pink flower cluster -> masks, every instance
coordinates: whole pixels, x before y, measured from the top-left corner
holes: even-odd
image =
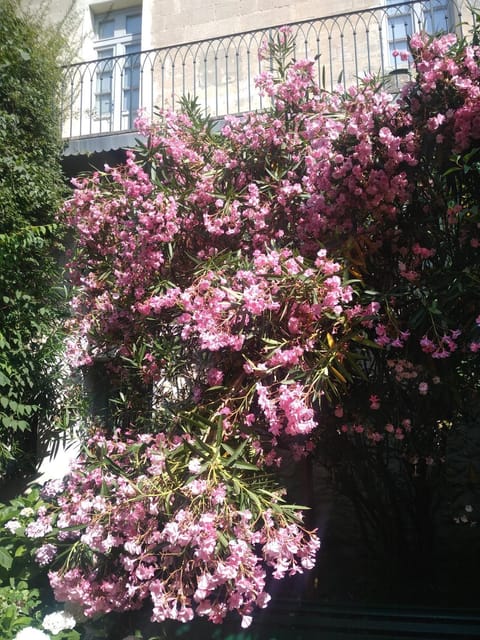
[[[312,453],[318,441],[331,435],[367,451],[394,452],[405,459],[436,460],[444,432],[439,428],[456,410],[449,385],[473,398],[480,338],[478,322],[480,221],[478,210],[478,161],[480,99],[479,48],[447,35],[433,40],[420,33],[411,38],[415,77],[396,101],[370,77],[356,87],[329,92],[318,89],[311,61],[288,62],[283,55],[292,44],[288,30],[281,30],[275,45],[281,69],[262,72],[257,85],[272,107],[262,112],[227,118],[221,134],[216,134],[193,113],[162,113],[159,123],[138,122],[149,141],[146,148],[128,154],[125,164],[76,181],[74,195],[65,205],[63,219],[77,231],[77,246],[68,266],[74,287],[69,355],[80,367],[102,359],[126,402],[117,424],[135,433],[147,428],[155,434],[96,441],[90,449],[101,453],[83,461],[54,500],[61,509],[54,523],[46,513],[27,532],[34,537],[58,535],[38,551],[38,562],[49,562],[62,545],[70,545],[69,565],[50,574],[57,597],[81,603],[87,614],[142,607],[147,598],[153,603],[153,620],[187,620],[198,614],[220,623],[230,610],[239,612],[246,626],[255,607],[267,604],[266,581],[311,567],[318,542],[268,494],[245,481],[245,473],[272,472],[286,461]],[[141,396],[150,387],[153,399]]]
[[[437,143],[445,143],[451,137],[453,141],[453,151],[458,152],[465,151],[473,145],[478,145],[480,140],[480,110],[479,106],[480,88],[480,73],[478,62],[480,47],[474,44],[459,48],[455,34],[446,34],[432,41],[428,35],[419,33],[413,36],[410,43],[419,73],[419,88],[418,97],[410,102],[414,116],[421,113],[421,118],[426,118],[426,127],[435,134]],[[452,93],[455,92],[455,107],[452,109]]]
[[[327,312],[333,312],[339,319],[352,302],[353,292],[351,286],[343,284],[340,276],[331,274],[340,270],[340,265],[324,259],[309,266],[302,256],[294,256],[290,250],[269,250],[265,252],[255,251],[252,265],[233,272],[224,268],[206,272],[178,297],[178,303],[184,312],[175,319],[182,328],[182,339],[197,337],[201,350],[218,351],[226,348],[247,352],[248,335],[258,335],[260,326],[266,324],[273,328],[283,324],[282,318],[289,309],[288,330],[294,335],[306,334],[307,341],[323,321]],[[302,349],[298,343],[290,349],[275,353],[267,364],[271,366],[278,366],[282,360],[285,366],[291,361],[298,362]],[[356,306],[349,314],[349,320],[362,314],[362,309]]]
[[[236,611],[242,616],[243,626],[249,625],[254,608],[266,606],[270,598],[265,588],[268,574],[277,579],[312,568],[319,545],[317,537],[286,517],[280,508],[263,503],[255,513],[236,504],[248,494],[248,480],[237,489],[241,496],[237,499],[225,484],[214,479],[223,475],[223,462],[218,459],[204,461],[203,472],[198,457],[187,463],[180,457],[182,439],[169,440],[162,434],[155,436],[144,434],[135,439],[108,439],[98,434],[89,443],[90,456],[80,459],[52,508],[56,518],[58,548],[67,545],[70,549],[66,564],[49,574],[56,599],[80,605],[86,616],[140,608],[149,598],[153,604],[152,621],[171,619],[185,622],[199,615],[219,624],[229,612]],[[50,563],[56,555],[56,548],[50,542],[40,548],[36,556],[40,564]],[[159,460],[167,461],[175,476],[159,469]],[[91,467],[95,452],[101,452],[98,466]],[[201,493],[191,486],[199,481],[203,483]]]
[[[275,436],[279,436],[283,431],[288,435],[305,435],[310,433],[316,426],[313,409],[306,404],[306,390],[297,383],[280,385],[278,389],[275,397],[269,396],[269,392],[261,383],[257,383],[257,393],[259,405],[266,418],[268,426],[268,430]]]

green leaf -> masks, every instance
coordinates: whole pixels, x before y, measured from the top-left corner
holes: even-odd
[[[237,461],[233,463],[232,468],[236,469],[252,471],[257,472],[259,471],[259,467],[254,464],[247,462],[243,460],[237,460]]]
[[[16,548],[14,556],[15,558],[19,558],[25,556],[27,552],[27,548],[25,545],[21,545]]]
[[[260,513],[261,512],[263,511],[263,506],[261,501],[259,497],[255,492],[249,490],[245,490],[250,500],[254,503]]]
[[[17,615],[17,609],[15,605],[11,604],[10,604],[3,609],[2,614],[2,621],[3,623],[8,622],[8,623],[12,622]],[[11,626],[10,623],[9,626]]]
[[[0,547],[0,566],[8,570],[12,567],[13,561],[13,559],[10,553],[5,549]]]
[[[228,467],[232,465],[240,456],[243,452],[246,446],[248,441],[244,440],[224,464],[225,467]]]
[[[234,450],[232,447],[225,443],[222,443],[221,445],[224,450],[230,455],[232,455],[234,454]]]
[[[2,425],[8,429],[9,429],[13,427],[15,422],[11,417],[6,415],[2,415],[1,419]]]

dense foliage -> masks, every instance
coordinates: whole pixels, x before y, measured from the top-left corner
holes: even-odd
[[[16,3],[10,0],[0,0],[0,480],[8,472],[31,469],[35,450],[35,434],[40,420],[54,400],[53,366],[60,341],[58,337],[61,296],[58,290],[59,276],[53,255],[58,248],[58,231],[54,219],[63,193],[60,161],[59,116],[56,101],[60,79],[57,57],[63,45],[58,30],[47,31],[37,20],[21,14]]]
[[[49,606],[48,598],[45,598],[46,588],[46,576],[42,574],[42,565],[34,560],[38,555],[37,547],[35,538],[27,536],[29,524],[36,518],[39,510],[46,507],[37,487],[26,491],[22,496],[12,499],[8,505],[2,505],[0,512],[0,631],[2,639],[9,640],[16,638],[27,640],[50,640],[48,635],[43,635],[38,629],[42,627],[58,634],[56,640],[79,640],[79,633],[72,628],[76,626],[77,621],[71,614],[59,611],[55,604]]]
[[[149,142],[128,156],[125,164],[76,180],[74,196],[65,204],[64,219],[77,233],[77,246],[68,266],[75,290],[69,357],[75,367],[103,369],[114,390],[111,415],[92,429],[85,452],[65,481],[44,488],[45,503],[23,533],[38,542],[36,560],[47,568],[56,598],[81,608],[86,616],[147,608],[153,621],[188,621],[200,615],[217,624],[236,611],[248,627],[256,608],[267,606],[273,581],[312,568],[319,540],[302,522],[301,507],[288,504],[282,472],[306,457],[319,456],[345,478],[355,480],[364,499],[362,470],[383,469],[390,479],[429,478],[442,464],[446,436],[460,419],[471,419],[478,410],[480,329],[478,248],[480,244],[478,200],[480,131],[480,48],[448,34],[434,39],[419,33],[409,42],[416,75],[396,101],[372,78],[349,90],[329,93],[318,88],[310,61],[289,62],[292,44],[286,29],[270,47],[278,69],[260,76],[257,87],[272,101],[269,111],[228,119],[219,135],[191,103],[180,113],[163,113],[155,123],[138,122]]]

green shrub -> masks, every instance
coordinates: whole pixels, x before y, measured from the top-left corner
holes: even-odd
[[[60,342],[58,329],[62,306],[60,273],[54,256],[60,248],[60,232],[53,220],[64,190],[61,166],[61,142],[57,98],[61,77],[57,59],[64,46],[64,41],[58,29],[44,29],[36,19],[24,15],[12,0],[0,0],[0,443],[0,478],[20,468],[28,469],[34,461],[36,434],[43,416],[51,405],[56,368],[55,361]]]

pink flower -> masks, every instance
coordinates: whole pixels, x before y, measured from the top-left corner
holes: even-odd
[[[35,553],[35,560],[40,566],[44,566],[50,564],[55,557],[57,553],[57,549],[56,545],[51,544],[47,543],[38,548]]]
[[[25,535],[30,538],[37,538],[44,537],[48,533],[52,531],[51,516],[43,516],[32,522],[28,524],[25,530]]]
[[[225,485],[222,483],[216,486],[212,491],[212,501],[214,505],[219,505],[224,503],[227,493]]]
[[[186,489],[194,496],[200,495],[206,491],[207,485],[206,481],[202,479],[195,479],[190,482],[186,485]]]
[[[224,374],[221,370],[214,368],[212,368],[208,370],[207,375],[207,381],[208,383],[211,387],[221,385],[223,381]]]
[[[421,382],[418,387],[419,393],[421,395],[427,395],[429,387],[427,382]]]
[[[430,131],[434,131],[439,128],[441,124],[443,124],[445,120],[445,116],[442,114],[437,114],[436,116],[432,116],[427,122],[427,126]]]
[[[291,435],[306,434],[311,432],[316,426],[313,409],[307,405],[307,397],[304,389],[298,384],[281,385],[279,393],[278,406],[284,413],[287,423],[285,429],[285,433]]]
[[[196,474],[200,473],[200,472],[202,468],[202,462],[199,457],[195,457],[190,460],[188,464],[188,469],[191,473]]]
[[[422,349],[425,353],[432,353],[436,351],[436,346],[427,336],[423,336],[423,337],[420,341],[420,345]]]

